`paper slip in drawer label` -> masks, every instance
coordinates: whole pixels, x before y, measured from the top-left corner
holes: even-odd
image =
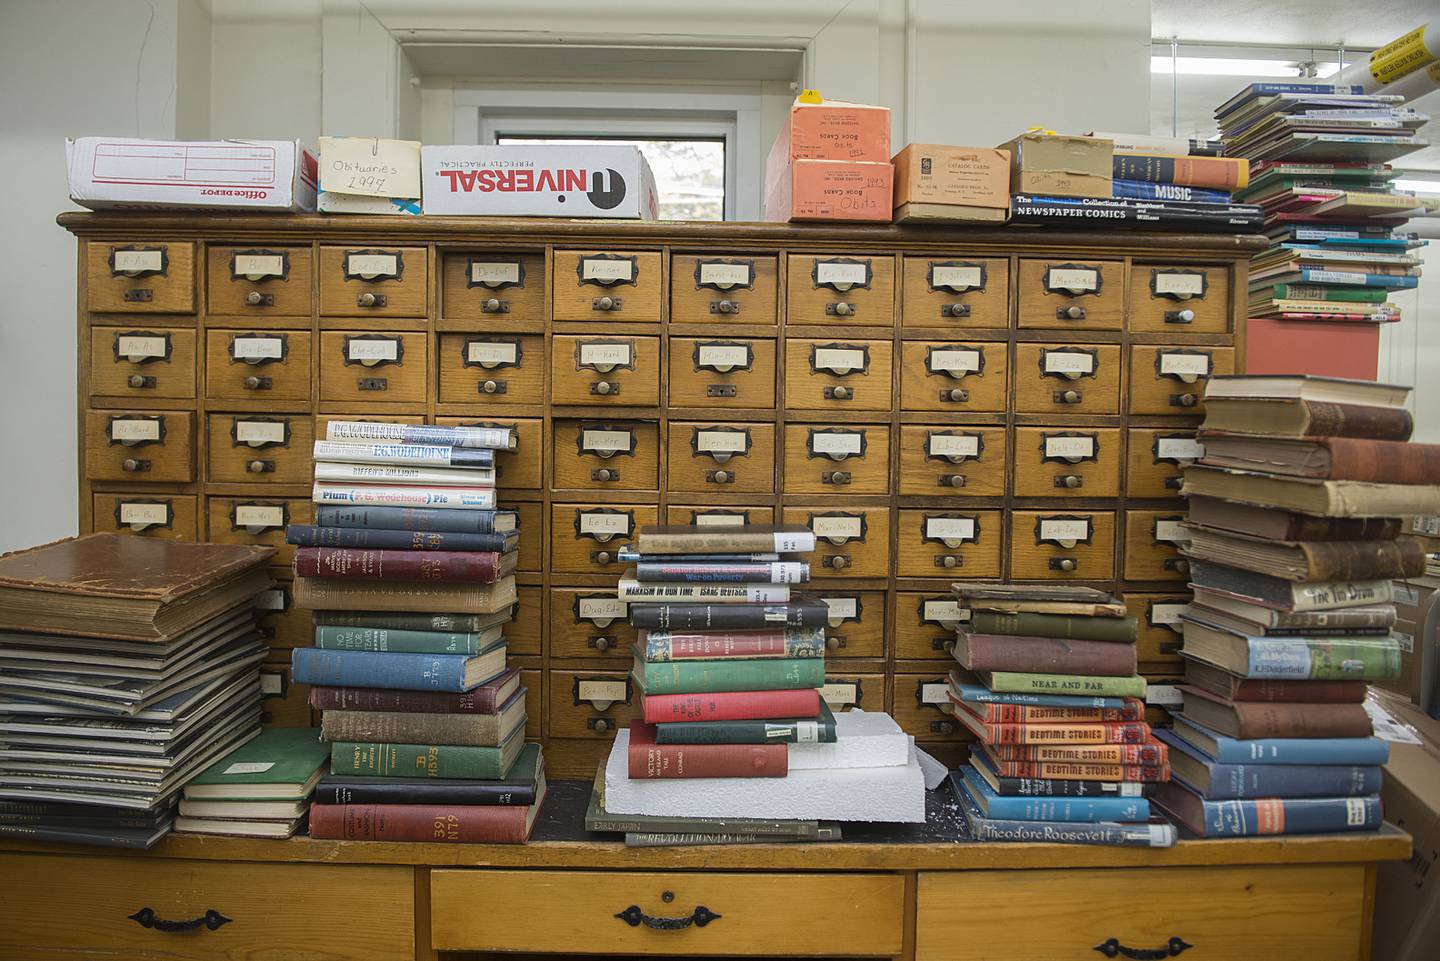
[[[976,539],[976,519],[969,517],[926,517],[924,527],[924,536],[928,539],[934,539],[948,542],[957,541],[972,541]]]
[[[1044,352],[1044,372],[1049,373],[1061,373],[1090,374],[1095,372],[1096,359],[1092,354],[1080,352],[1055,350]]]
[[[581,259],[581,279],[611,283],[619,281],[633,281],[635,274],[635,262],[630,259],[600,259],[587,257]]]
[[[1166,353],[1161,355],[1160,364],[1160,373],[1174,375],[1208,376],[1211,368],[1211,357],[1207,354],[1177,353]]]
[[[232,357],[237,360],[283,359],[284,353],[284,340],[278,337],[237,337],[232,340],[230,351]]]
[[[112,254],[112,270],[117,273],[132,273],[163,271],[165,258],[163,250],[133,250],[113,249]]]
[[[945,626],[951,626],[962,619],[961,608],[957,600],[941,599],[923,601],[922,616],[923,621],[938,623]]]
[[[812,532],[818,537],[837,540],[858,538],[863,536],[864,530],[864,518],[859,516],[825,516],[814,518],[811,523]]]
[[[724,289],[739,286],[749,286],[752,282],[752,269],[750,264],[738,263],[700,262],[699,267],[698,284],[703,285],[711,285]]]
[[[1420,597],[1418,589],[1409,585],[1399,584],[1395,584],[1393,588],[1393,598],[1396,603],[1412,606],[1418,605]]]
[[[236,505],[234,513],[234,521],[237,526],[251,528],[278,528],[285,525],[285,512],[283,507],[275,505]]]
[[[1091,532],[1090,520],[1085,518],[1078,519],[1042,519],[1040,523],[1039,536],[1042,541],[1073,542],[1088,539]]]
[[[1050,290],[1081,291],[1097,291],[1100,285],[1100,275],[1098,270],[1091,268],[1050,268],[1046,273],[1046,287]]]
[[[148,503],[130,503],[122,502],[119,506],[119,520],[122,525],[144,525],[167,524],[170,519],[170,505],[163,503],[156,504]]]
[[[596,679],[583,679],[578,682],[578,700],[604,703],[608,708],[609,704],[626,701],[628,696],[627,685],[624,680]]]
[[[513,365],[517,363],[519,352],[519,344],[513,341],[503,342],[471,341],[466,346],[466,360],[471,363],[494,366],[504,364]]]
[[[256,596],[255,606],[259,611],[284,611],[288,605],[286,594],[283,589],[271,589],[263,592]]]
[[[745,345],[700,344],[697,349],[697,366],[704,368],[713,368],[722,370],[740,367],[748,367],[751,363],[751,349]]]
[[[1202,295],[1205,291],[1206,278],[1204,274],[1184,272],[1156,272],[1153,279],[1153,289],[1156,294],[1165,294],[1189,296]]]
[[[1181,623],[1181,616],[1189,610],[1188,604],[1182,603],[1153,603],[1149,611],[1149,621],[1155,625],[1173,625]]]
[[[1204,456],[1204,447],[1197,439],[1187,437],[1181,438],[1173,437],[1171,438],[1158,438],[1156,446],[1157,457],[1161,459],[1194,460]]]
[[[347,276],[358,276],[365,279],[384,276],[399,276],[399,258],[397,254],[367,253],[349,253],[345,259],[345,272]]]
[[[231,764],[223,771],[223,775],[245,775],[265,773],[274,767],[275,762],[236,762]]]
[[[609,597],[578,598],[577,613],[579,619],[597,621],[603,620],[610,621],[627,618],[628,614],[628,605],[626,601]]]
[[[254,421],[236,420],[234,434],[236,441],[249,444],[263,444],[283,443],[287,440],[288,422],[282,421]]]
[[[1413,653],[1415,640],[1413,635],[1408,633],[1398,631],[1394,631],[1393,634],[1401,650],[1406,653]]]
[[[346,345],[346,357],[352,361],[394,361],[399,359],[400,341],[396,339],[363,339],[355,338],[348,341]]]
[[[826,455],[833,458],[862,454],[865,446],[864,441],[865,436],[863,432],[839,432],[817,431],[811,434],[810,447],[815,454]]]
[[[959,291],[982,286],[984,282],[983,268],[977,265],[965,266],[935,264],[930,267],[932,289],[946,288]]]
[[[630,533],[631,527],[631,519],[629,514],[623,513],[616,514],[587,512],[581,512],[579,516],[579,530],[583,534],[613,535]]]
[[[977,350],[939,349],[930,351],[927,362],[931,372],[964,373],[980,371],[983,367],[983,354]]]
[[[117,419],[111,421],[108,428],[110,440],[118,442],[135,441],[159,441],[162,436],[162,419]]]
[[[1175,685],[1158,685],[1152,684],[1147,687],[1145,701],[1148,705],[1157,705],[1162,706],[1181,705],[1183,700],[1179,687]]]
[[[832,371],[838,374],[865,369],[867,364],[866,352],[861,349],[831,347],[814,349],[812,364],[814,369]]]
[[[980,452],[980,436],[975,435],[930,434],[927,440],[927,453],[932,456],[945,457],[978,457]]]
[[[580,343],[579,348],[579,363],[586,365],[612,365],[616,366],[629,365],[632,361],[631,345],[627,343]]]
[[[716,429],[701,429],[696,432],[695,448],[698,452],[719,453],[743,453],[749,449],[749,437],[744,431]]]
[[[233,260],[232,272],[235,276],[244,277],[253,281],[268,277],[283,277],[286,273],[286,255],[277,253],[258,254],[254,253],[237,253]]]
[[[262,672],[260,676],[262,695],[266,697],[282,695],[285,690],[284,676],[278,673],[268,672]]]
[[[1044,456],[1048,458],[1089,458],[1095,456],[1095,438],[1091,436],[1046,436],[1044,443]]]
[[[522,277],[522,267],[519,261],[483,262],[472,261],[469,265],[469,276],[471,284],[493,287],[520,284]]]
[[[852,682],[825,683],[820,690],[820,695],[825,702],[832,707],[838,706],[843,707],[855,705],[859,703],[859,684]]]
[[[950,701],[948,694],[948,685],[944,683],[933,683],[923,683],[920,688],[920,703],[930,705],[948,705]]]
[[[635,435],[629,430],[584,429],[581,433],[580,445],[582,452],[609,453],[632,452]]]
[[[851,596],[843,596],[841,597],[826,597],[822,598],[828,609],[827,619],[833,625],[843,621],[857,618],[859,606],[858,598]]]
[[[744,515],[719,513],[696,513],[693,518],[693,522],[696,526],[707,527],[740,527],[745,525],[746,519]]]
[[[867,284],[869,280],[869,265],[865,263],[844,263],[817,261],[814,272],[814,280],[817,285],[832,284],[843,288]]]
[[[169,339],[162,335],[133,335],[123,334],[116,337],[116,353],[121,357],[133,361],[146,358],[163,358],[168,354]]]
[[[1157,542],[1188,543],[1191,539],[1187,530],[1181,526],[1181,521],[1170,519],[1156,519],[1153,539]]]
[[[819,741],[820,733],[820,726],[816,721],[795,721],[795,743],[815,743]]]

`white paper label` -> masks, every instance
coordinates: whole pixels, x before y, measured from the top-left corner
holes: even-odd
[[[1372,696],[1364,702],[1364,707],[1371,720],[1374,736],[1392,742],[1420,745],[1425,743],[1411,725],[1401,721],[1378,703]]]
[[[111,422],[109,427],[110,439],[117,442],[126,441],[158,441],[161,437],[162,422],[158,420],[136,420],[118,419]]]
[[[113,250],[113,271],[121,273],[135,273],[147,271],[159,271],[163,268],[164,253],[160,250]]]
[[[274,762],[236,762],[227,766],[223,772],[224,775],[244,775],[265,773],[274,767]]]
[[[498,286],[504,284],[519,284],[521,277],[521,266],[519,262],[472,262],[469,266],[471,283],[489,286]]]
[[[623,513],[617,514],[582,512],[580,516],[580,532],[587,534],[612,535],[630,533],[630,515]]]
[[[261,673],[260,677],[262,696],[276,696],[284,693],[284,679],[282,675],[275,673]]]
[[[627,694],[625,680],[592,679],[580,681],[578,687],[578,696],[580,700],[593,702],[612,703],[625,701]]]
[[[1392,635],[1396,640],[1401,650],[1406,653],[1414,653],[1415,641],[1413,634],[1398,631],[1394,631]]]
[[[850,596],[842,597],[826,597],[822,598],[828,609],[828,620],[833,624],[844,620],[856,618],[859,605],[857,597]]]
[[[947,541],[972,540],[976,537],[976,523],[974,518],[929,517],[925,519],[925,537]]]
[[[398,360],[400,340],[396,339],[353,339],[348,342],[346,348],[348,359],[352,361],[371,361]]]
[[[580,598],[578,602],[578,616],[582,619],[596,621],[625,619],[628,615],[628,605],[626,601],[610,597],[596,597],[594,598]]]
[[[814,351],[813,368],[818,371],[830,371],[838,373],[847,373],[851,371],[864,370],[866,366],[866,352],[860,349],[836,348],[818,348]]]
[[[819,741],[820,733],[820,726],[817,721],[795,721],[795,735],[796,743],[815,743]]]
[[[1173,625],[1181,623],[1181,616],[1189,610],[1188,604],[1180,603],[1155,603],[1150,607],[1149,620],[1156,625]]]
[[[286,606],[286,596],[283,589],[272,589],[260,593],[255,599],[255,607],[262,611],[283,611]]]
[[[743,367],[750,363],[750,351],[745,345],[706,345],[702,344],[698,348],[698,365],[702,367],[712,367],[721,369]]]
[[[948,694],[948,685],[944,683],[925,683],[921,685],[920,696],[921,703],[929,705],[948,705],[950,702]]]
[[[701,262],[699,280],[701,285],[710,284],[726,289],[731,287],[749,285],[752,281],[750,264],[738,264]]]
[[[1041,519],[1039,535],[1042,541],[1079,541],[1087,539],[1090,534],[1090,519]]]
[[[502,364],[515,364],[519,351],[519,345],[515,342],[504,342],[500,343],[479,341],[473,341],[467,344],[467,359],[470,363],[495,365]]]
[[[169,504],[123,503],[119,504],[119,519],[121,524],[130,525],[147,525],[164,524],[169,521],[170,513]]]
[[[283,421],[278,422],[262,421],[250,421],[236,420],[235,425],[235,438],[238,442],[250,444],[269,443],[283,443],[286,439],[287,423]]]
[[[1091,436],[1046,436],[1044,444],[1044,456],[1062,458],[1089,458],[1095,456],[1095,438]]]
[[[628,452],[632,450],[634,435],[629,431],[598,429],[583,429],[579,445],[584,453],[607,453]]]
[[[1162,459],[1195,460],[1204,456],[1204,447],[1196,438],[1178,438],[1160,438],[1156,444],[1157,457]]]
[[[1145,701],[1146,705],[1169,706],[1180,706],[1183,702],[1183,698],[1178,685],[1160,685],[1152,684],[1147,686]]]
[[[864,439],[864,432],[816,432],[811,437],[810,443],[814,453],[835,457],[842,457],[862,454]]]
[[[931,268],[931,290],[948,288],[959,291],[980,286],[982,279],[982,268],[978,266],[958,266],[934,265]]]
[[[814,518],[811,524],[812,531],[818,538],[845,539],[858,538],[862,535],[863,518],[858,516],[823,516]]]
[[[1408,585],[1396,583],[1393,587],[1393,598],[1395,603],[1410,606],[1417,606],[1419,602],[1420,597],[1418,588]]]
[[[280,277],[285,274],[285,254],[236,254],[234,258],[233,274],[255,280],[271,276]]]
[[[1156,520],[1154,538],[1156,542],[1183,543],[1188,543],[1191,539],[1188,531],[1181,526],[1181,522],[1177,520],[1162,520]]]
[[[1355,826],[1364,825],[1367,820],[1367,801],[1363,798],[1346,798],[1346,817],[1348,826]]]
[[[938,623],[946,626],[950,626],[963,619],[960,606],[957,600],[938,599],[924,601],[922,609],[922,617],[923,621]]]
[[[631,345],[627,343],[581,343],[579,350],[579,359],[581,364],[598,366],[607,365],[621,366],[631,364]]]
[[[1046,373],[1068,373],[1089,374],[1095,371],[1095,357],[1087,353],[1072,351],[1053,350],[1044,353],[1044,369]]]
[[[368,278],[399,275],[399,259],[397,254],[349,253],[346,257],[345,271],[347,275]]]
[[[817,284],[833,284],[843,287],[866,284],[869,265],[862,263],[841,263],[820,261],[816,263],[815,280]]]
[[[1047,273],[1046,283],[1047,289],[1072,291],[1076,290],[1091,291],[1097,290],[1100,284],[1099,271],[1091,268],[1051,268]]]
[[[696,526],[709,527],[742,527],[745,523],[744,515],[739,515],[708,513],[696,513],[693,522]]]
[[[982,352],[975,350],[946,349],[933,351],[929,354],[928,363],[930,372],[963,373],[980,371],[982,363]]]
[[[978,457],[980,450],[980,437],[976,435],[964,435],[930,434],[927,441],[927,452],[933,456],[951,457],[955,456]]]
[[[269,505],[237,505],[235,509],[234,522],[237,526],[250,527],[278,528],[284,525],[284,510],[281,506]]]
[[[858,703],[858,684],[851,682],[825,683],[820,690],[820,696],[831,708],[852,706]]]
[[[1159,294],[1169,294],[1190,296],[1203,294],[1204,290],[1204,276],[1200,274],[1186,273],[1171,273],[1159,272],[1154,275],[1154,293]]]
[[[606,259],[582,258],[581,267],[581,279],[607,282],[630,281],[634,279],[635,263],[628,259]]]
[[[238,337],[233,340],[231,346],[231,356],[237,360],[280,359],[284,356],[284,343],[282,339],[277,337]]]
[[[1161,355],[1160,364],[1160,370],[1161,374],[1200,376],[1208,376],[1211,368],[1211,359],[1209,355],[1201,354],[1167,353]]]
[[[1440,516],[1420,516],[1414,518],[1413,529],[1416,533],[1422,533],[1432,535],[1440,535]]]
[[[716,429],[706,430],[697,430],[695,445],[698,452],[719,453],[744,453],[747,449],[748,439],[746,434],[741,431]]]
[[[167,351],[167,339],[162,336],[121,335],[117,336],[117,352],[120,357],[134,361],[146,358],[157,357],[163,358]]]

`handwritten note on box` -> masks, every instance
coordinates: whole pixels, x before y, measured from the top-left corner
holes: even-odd
[[[320,187],[322,191],[387,198],[421,198],[420,142],[370,138],[342,138],[320,137]]]

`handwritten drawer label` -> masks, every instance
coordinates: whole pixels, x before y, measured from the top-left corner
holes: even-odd
[[[123,334],[117,336],[116,353],[121,357],[131,361],[136,361],[147,358],[164,358],[168,352],[168,339],[163,335],[133,335]]]
[[[930,283],[932,290],[945,288],[960,291],[982,286],[984,282],[983,268],[977,265],[969,266],[945,265],[935,264],[930,267],[931,277]]]
[[[1086,518],[1065,518],[1063,519],[1042,519],[1040,523],[1039,536],[1042,541],[1071,542],[1076,542],[1089,539],[1091,531],[1091,521]]]
[[[1157,457],[1164,459],[1189,460],[1199,459],[1204,456],[1204,447],[1196,438],[1177,438],[1159,438],[1156,445]]]
[[[366,279],[381,277],[395,277],[399,275],[399,256],[393,253],[347,253],[345,259],[345,272],[347,276],[356,276]]]
[[[631,431],[625,430],[591,429],[582,429],[580,444],[582,451],[606,454],[622,452],[632,452],[635,437]]]
[[[976,523],[974,518],[966,517],[926,517],[924,527],[924,536],[928,539],[934,539],[948,542],[973,541],[976,537]]]
[[[163,503],[156,504],[148,503],[134,503],[122,502],[119,506],[119,519],[122,524],[133,526],[145,526],[168,523],[170,519],[170,505]]]
[[[118,442],[143,441],[159,441],[162,437],[162,421],[158,419],[118,419],[110,421],[109,430],[110,440]]]
[[[400,341],[396,339],[367,339],[351,338],[346,345],[346,356],[351,361],[365,362],[384,361],[395,361],[399,359]]]
[[[466,358],[471,363],[485,365],[516,364],[519,353],[519,345],[515,342],[498,342],[472,341],[467,344]]]
[[[115,273],[126,273],[133,274],[163,271],[165,264],[164,250],[133,250],[113,249],[112,254],[112,268]]]
[[[743,263],[701,262],[699,266],[698,283],[703,286],[710,285],[723,289],[739,286],[749,286],[752,282],[751,264]]]
[[[1182,615],[1188,611],[1188,604],[1182,603],[1157,603],[1151,605],[1149,615],[1150,622],[1155,625],[1175,625],[1180,623]]]
[[[938,623],[944,626],[951,626],[962,619],[960,606],[958,600],[943,599],[923,601],[922,616],[923,621]]]
[[[1092,458],[1095,454],[1095,438],[1091,436],[1046,436],[1044,443],[1044,457],[1049,458]]]
[[[235,438],[239,443],[256,444],[283,443],[287,440],[287,421],[256,421],[236,420],[235,425]]]
[[[284,507],[274,505],[242,505],[235,506],[234,521],[237,526],[251,528],[279,528],[285,525]]]
[[[1100,286],[1100,275],[1098,270],[1091,268],[1051,268],[1047,271],[1045,281],[1047,290],[1059,290],[1072,292],[1083,291],[1097,291]]]
[[[714,513],[696,513],[693,517],[693,522],[696,526],[727,527],[740,527],[745,525],[746,519],[744,515],[738,514]]]
[[[1090,374],[1095,372],[1095,357],[1088,353],[1072,351],[1052,350],[1044,353],[1044,372],[1049,373],[1074,374]]]
[[[812,532],[818,537],[839,540],[845,540],[862,537],[864,531],[864,518],[860,516],[816,516],[811,523]]]
[[[236,360],[251,360],[282,359],[284,355],[284,340],[278,337],[235,337],[231,345],[231,356]]]
[[[634,280],[636,263],[629,258],[611,259],[603,259],[586,257],[581,259],[581,270],[580,275],[582,280],[609,283]]]
[[[980,452],[980,436],[972,434],[962,435],[940,434],[929,434],[927,441],[927,453],[932,456],[943,457],[978,457]]]
[[[862,454],[864,449],[864,432],[838,432],[816,431],[811,435],[810,444],[815,454],[839,458]]]
[[[1153,285],[1154,293],[1159,294],[1179,295],[1187,297],[1201,295],[1205,292],[1205,276],[1199,273],[1179,272],[1155,272]]]
[[[625,513],[613,514],[607,513],[581,512],[579,516],[579,529],[582,534],[609,535],[622,535],[630,533],[630,515]]]
[[[282,674],[271,672],[262,672],[260,676],[262,696],[267,697],[283,695],[285,691],[285,680]]]
[[[695,447],[698,452],[719,453],[744,453],[748,448],[749,439],[744,431],[720,429],[701,429],[696,432]]]
[[[1188,543],[1191,539],[1188,531],[1181,526],[1182,521],[1170,519],[1157,519],[1155,523],[1154,538],[1155,542]]]
[[[628,614],[628,606],[626,601],[611,597],[578,598],[577,612],[579,619],[597,621],[606,620],[610,621],[627,618]]]
[[[814,280],[817,285],[831,284],[843,289],[858,285],[867,285],[869,278],[869,265],[865,263],[850,263],[818,261],[815,266]]]
[[[283,589],[272,589],[260,593],[255,599],[255,607],[262,611],[283,611],[288,607],[286,594]]]
[[[616,702],[624,702],[627,697],[627,688],[625,680],[593,679],[583,679],[578,682],[578,700],[591,702],[599,706],[603,704],[602,710]]]
[[[920,688],[920,700],[922,704],[931,705],[948,705],[950,702],[948,694],[948,685],[944,683],[923,683]]]
[[[522,267],[518,261],[483,262],[473,261],[469,265],[470,281],[472,285],[481,285],[489,287],[496,287],[520,284],[522,277]]]
[[[865,350],[854,348],[820,347],[814,350],[812,362],[814,369],[831,371],[837,374],[844,374],[853,371],[866,369],[867,359]]]
[[[278,253],[237,253],[234,258],[232,271],[234,275],[254,281],[258,281],[266,277],[283,277],[286,273],[286,255]]]
[[[983,354],[977,350],[944,349],[931,351],[928,358],[928,365],[931,372],[938,373],[942,372],[951,374],[975,372],[983,368]]]
[[[852,682],[835,682],[824,684],[820,690],[820,695],[827,705],[833,707],[845,707],[857,704],[859,699],[859,684]]]
[[[1163,353],[1160,359],[1160,373],[1166,375],[1197,377],[1209,376],[1211,368],[1211,357],[1207,354],[1181,353]]]
[[[711,368],[723,371],[739,367],[748,367],[752,361],[749,347],[742,345],[700,344],[697,349],[697,366],[704,368]]]
[[[627,343],[581,343],[579,347],[579,360],[581,364],[598,366],[605,365],[624,366],[632,363],[631,345]]]
[[[859,606],[858,599],[853,596],[822,597],[828,609],[827,618],[832,625],[847,620],[856,618]]]

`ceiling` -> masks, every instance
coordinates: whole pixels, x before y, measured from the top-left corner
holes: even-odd
[[[1152,38],[1246,44],[1347,46],[1368,49],[1378,48],[1436,15],[1436,0],[1263,0],[1152,0]]]

